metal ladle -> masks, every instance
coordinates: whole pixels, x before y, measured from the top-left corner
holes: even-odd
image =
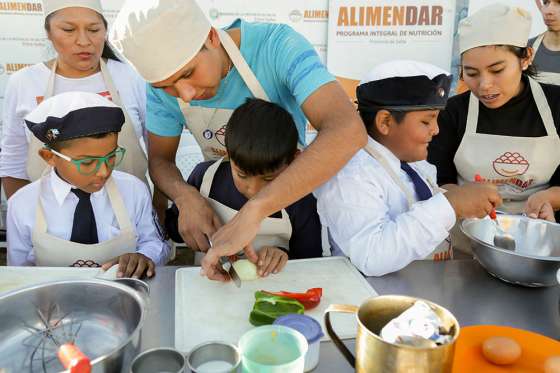
[[[506,250],[515,251],[516,245],[514,237],[503,229],[497,219],[495,210],[492,210],[489,216],[494,221],[496,228],[496,232],[494,236],[494,246],[501,248]]]
[[[494,221],[496,228],[496,232],[494,236],[494,246],[501,248],[506,250],[515,251],[516,246],[514,237],[503,229],[499,223],[495,209],[493,209],[488,216]],[[477,173],[474,178],[474,182],[483,182],[482,177]]]

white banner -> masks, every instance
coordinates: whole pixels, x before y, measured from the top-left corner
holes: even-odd
[[[228,26],[237,18],[252,22],[282,23],[288,25],[306,37],[315,48],[323,61],[325,61],[327,50],[328,0],[285,0],[281,1],[275,0],[266,0],[252,1],[249,7],[247,0],[197,0],[215,27],[222,28]]]
[[[350,96],[354,98],[356,85],[363,76],[377,64],[395,59],[412,59],[431,63],[449,71],[451,63],[455,14],[455,0],[330,0],[327,61],[329,70],[339,79]]]

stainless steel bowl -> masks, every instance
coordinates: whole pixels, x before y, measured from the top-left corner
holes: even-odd
[[[0,297],[0,367],[7,372],[60,372],[65,370],[56,357],[59,344],[73,342],[92,362],[92,372],[121,372],[128,368],[130,362],[138,351],[140,332],[146,310],[147,299],[146,294],[142,294],[147,288],[141,280],[127,279],[123,281],[87,280],[75,280],[51,282],[33,286],[8,293]]]
[[[504,215],[496,216],[502,228],[515,238],[516,248],[512,251],[499,248],[493,245],[496,229],[495,223],[489,219],[465,219],[460,226],[462,231],[470,240],[472,250],[476,258],[487,271],[494,276],[506,282],[532,287],[550,286],[558,284],[556,274],[560,267],[560,225],[546,221],[533,219],[518,215]]]

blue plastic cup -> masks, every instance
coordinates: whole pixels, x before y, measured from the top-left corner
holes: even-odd
[[[304,372],[305,355],[308,349],[308,344],[306,339],[301,333],[294,329],[279,325],[268,325],[252,329],[243,335],[239,342],[242,358],[242,371],[248,373],[300,373]]]

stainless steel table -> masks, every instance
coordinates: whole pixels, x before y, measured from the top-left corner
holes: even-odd
[[[536,332],[560,340],[560,286],[533,289],[510,285],[491,277],[475,260],[457,260],[443,262],[421,261],[414,262],[401,271],[378,278],[371,277],[366,279],[379,294],[399,294],[425,298],[449,309],[457,318],[461,326],[484,324],[507,325]],[[160,267],[155,278],[149,281],[151,292],[150,308],[143,330],[141,342],[141,350],[159,346],[174,346],[174,314],[175,272],[178,267]],[[321,346],[321,355],[319,367],[314,372],[352,372],[353,370],[331,342],[323,342]],[[354,350],[354,342],[350,340],[346,342],[350,349]]]

